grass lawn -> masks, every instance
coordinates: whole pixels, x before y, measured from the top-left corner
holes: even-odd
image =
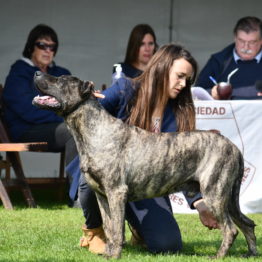
[[[26,208],[21,195],[15,195],[13,199],[15,210],[11,211],[5,210],[0,203],[0,261],[8,262],[13,261],[20,262],[24,261],[28,262],[33,261],[41,262],[76,261],[90,262],[107,261],[103,257],[91,254],[85,249],[79,247],[78,242],[81,235],[81,226],[84,220],[81,209],[77,208],[68,208],[66,201],[60,203],[54,200],[51,193],[45,191],[44,193],[37,195],[38,192],[32,192],[36,197],[38,205],[37,209]],[[129,262],[147,262],[156,261],[160,262],[183,261],[211,261],[208,257],[214,255],[220,245],[221,238],[220,231],[216,230],[210,231],[201,225],[197,215],[188,215],[176,214],[175,216],[181,229],[184,247],[182,253],[177,255],[153,255],[142,249],[129,245],[130,233],[126,226],[126,235],[127,243],[124,247],[120,261]],[[223,261],[237,262],[242,261],[261,261],[261,256],[254,258],[240,258],[247,250],[247,245],[241,232],[230,251],[229,255]],[[262,251],[262,214],[253,214],[248,216],[253,219],[257,225],[256,231],[258,250],[261,255]]]

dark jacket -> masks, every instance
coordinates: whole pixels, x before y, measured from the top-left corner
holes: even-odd
[[[247,61],[243,61],[239,60],[237,62],[234,60],[233,51],[235,47],[235,44],[231,44],[221,51],[212,55],[205,66],[200,73],[198,78],[196,82],[196,86],[202,87],[210,92],[210,91],[215,84],[210,80],[209,76],[211,76],[218,82],[227,82],[227,78],[230,72],[237,68],[240,69],[231,77],[230,82],[233,87],[232,99],[262,99],[257,94],[256,85],[257,81],[262,81],[262,60],[261,58],[258,64],[256,60]]]
[[[100,100],[100,102],[105,109],[112,115],[117,118],[121,118],[124,122],[128,116],[129,112],[127,110],[128,104],[135,94],[135,90],[132,85],[131,81],[125,78],[120,78],[114,85],[102,92],[105,96],[105,98]],[[162,123],[161,132],[173,132],[177,131],[177,126],[175,116],[171,106],[173,100],[170,100],[165,110],[163,119]]]
[[[22,59],[16,61],[11,67],[11,69],[6,79],[3,93],[4,109],[4,117],[10,131],[12,140],[17,141],[22,134],[27,130],[29,130],[32,125],[39,124],[55,122],[63,122],[62,118],[58,117],[55,113],[47,110],[43,110],[32,105],[32,99],[40,93],[37,90],[34,86],[33,78],[36,71],[41,70],[37,67],[31,65],[28,59]],[[48,74],[55,76],[65,75],[69,75],[70,73],[67,69],[57,66],[54,64],[48,68]]]

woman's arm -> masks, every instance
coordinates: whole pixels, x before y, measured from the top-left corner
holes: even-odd
[[[105,97],[106,98],[99,99],[100,104],[113,116],[121,119],[125,119],[127,115],[127,106],[131,98],[133,97],[134,93],[134,89],[133,89],[131,80],[123,78],[121,78],[114,84],[110,87],[103,91],[102,93]]]

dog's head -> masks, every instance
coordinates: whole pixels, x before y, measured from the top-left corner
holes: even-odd
[[[56,77],[37,71],[34,77],[34,82],[36,87],[40,92],[43,96],[38,96],[33,99],[32,103],[38,107],[41,108],[54,111],[59,115],[66,115],[73,111],[76,107],[84,101],[88,99],[93,94],[94,90],[94,86],[93,82],[88,81],[84,82],[73,76],[65,75],[58,77]]]

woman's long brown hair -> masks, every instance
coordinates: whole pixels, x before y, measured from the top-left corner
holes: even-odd
[[[169,73],[174,61],[178,59],[183,58],[191,64],[193,69],[193,75],[191,81],[187,81],[186,85],[174,100],[172,100],[172,107],[177,121],[178,131],[191,131],[195,129],[195,111],[191,91],[191,84],[195,81],[197,70],[197,64],[195,60],[185,48],[179,45],[173,44],[169,44],[161,47],[151,59],[146,69],[143,74],[134,80],[135,85],[139,87],[136,94],[128,121],[128,123],[150,131],[152,117],[155,107],[159,106],[163,117],[164,110],[169,100],[168,94],[169,82]]]

